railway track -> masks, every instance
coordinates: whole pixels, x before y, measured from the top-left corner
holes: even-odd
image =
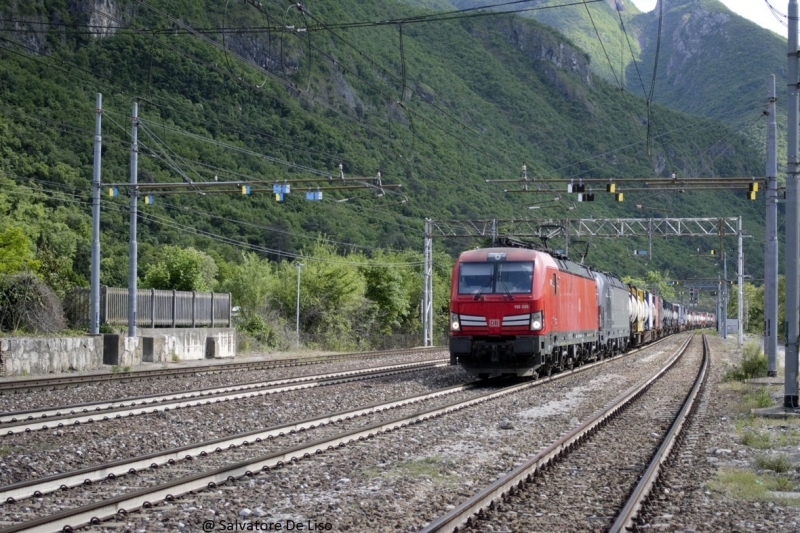
[[[660,469],[682,428],[708,372],[709,355],[706,340],[702,338],[702,362],[692,369],[693,383],[684,387],[685,394],[676,394],[675,389],[680,387],[667,379],[666,375],[683,378],[692,362],[683,362],[691,343],[699,342],[691,337],[658,373],[629,389],[577,426],[542,449],[532,457],[424,528],[425,533],[445,531],[523,530],[599,529],[617,532],[629,527],[654,483]],[[631,450],[645,450],[649,447],[658,449],[650,460],[649,464],[631,464]],[[644,422],[642,413],[649,410],[648,419],[665,422],[670,428],[665,437]],[[647,442],[658,439],[660,445]],[[567,513],[573,513],[573,517],[563,518]],[[625,487],[625,480],[632,484]]]
[[[202,365],[186,367],[92,374],[44,377],[9,380],[0,382],[0,395],[26,392],[38,390],[54,390],[79,386],[83,384],[103,382],[116,382],[121,383],[145,380],[175,378],[224,372],[249,371],[291,367],[307,366],[347,360],[369,359],[378,357],[416,353],[433,353],[445,351],[440,347],[417,347],[417,348],[340,354],[334,355],[303,358],[288,358],[264,361],[235,362],[211,365]]]
[[[363,409],[267,429],[274,439],[282,434],[286,437],[301,436],[303,432],[329,426],[333,418],[347,422],[370,412],[377,412],[460,393],[471,390],[467,396],[388,420],[362,424],[351,429],[330,431],[330,435],[312,441],[308,438],[299,444],[274,447],[267,453],[259,453],[265,443],[270,444],[270,434],[254,432],[232,438],[174,450],[156,456],[143,456],[131,461],[100,465],[90,471],[86,469],[66,474],[59,478],[45,479],[16,484],[2,489],[2,498],[16,501],[34,495],[33,502],[6,503],[3,507],[6,523],[17,522],[6,531],[51,531],[78,527],[129,513],[138,508],[151,506],[161,501],[171,501],[183,494],[216,487],[220,484],[276,467],[433,418],[457,411],[526,389],[569,377],[620,359],[614,358],[537,381],[518,384],[487,392],[472,390],[472,385],[462,385],[420,396],[372,406]],[[125,486],[129,486],[146,471],[148,475],[163,469],[161,480],[143,488],[133,489],[121,494],[115,489],[105,488],[105,483],[98,483],[101,478],[120,478]],[[91,504],[72,503],[67,510],[64,503],[70,501],[71,485],[77,484],[89,491]],[[225,465],[217,466],[197,460],[205,454],[207,458],[217,456]],[[57,491],[58,504],[41,496],[53,490]],[[241,454],[227,455],[237,449]]]
[[[450,360],[442,359],[432,361],[385,366],[381,367],[283,379],[265,382],[254,382],[225,387],[206,388],[166,395],[151,395],[105,402],[94,402],[44,409],[0,413],[0,435],[51,429],[80,424],[97,422],[209,404],[289,391],[383,377],[431,368],[447,366]]]

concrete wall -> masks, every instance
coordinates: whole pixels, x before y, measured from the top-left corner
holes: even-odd
[[[138,365],[144,362],[165,363],[173,361],[173,354],[180,360],[191,360],[234,357],[236,353],[236,332],[234,328],[137,328],[137,338],[130,338],[124,335],[106,335],[94,337],[32,338],[17,337],[0,339],[0,375],[7,376],[35,375],[104,369],[114,365],[121,367]]]
[[[2,375],[9,376],[34,375],[98,369],[103,367],[103,337],[90,337],[47,338],[5,338],[0,341],[0,361],[2,365]]]
[[[227,358],[236,356],[236,328],[137,328],[137,334],[145,339],[143,347],[143,362],[173,362],[173,355],[177,356],[178,360],[197,360],[207,358]]]

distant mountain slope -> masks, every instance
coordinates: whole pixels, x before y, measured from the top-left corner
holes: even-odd
[[[655,89],[655,101],[693,114],[720,119],[749,135],[760,148],[764,146],[766,120],[761,113],[766,104],[768,84],[772,74],[777,77],[778,123],[781,131],[785,131],[786,119],[786,40],[730,11],[718,0],[671,0],[665,3]],[[635,21],[639,26],[643,53],[639,67],[648,77],[652,74],[658,40],[658,7],[654,11],[637,17]],[[778,161],[782,168],[785,162],[785,135],[779,135],[781,150]],[[632,64],[628,69],[629,90],[636,91],[636,86],[632,82],[634,74]]]
[[[768,80],[772,74],[776,74],[779,100],[785,100],[786,40],[734,13],[717,0],[665,0],[660,41],[659,28],[660,4],[650,13],[642,13],[628,0],[607,0],[554,9],[560,2],[549,0],[532,0],[496,8],[502,10],[537,8],[520,14],[538,20],[558,30],[590,56],[592,72],[617,85],[622,85],[632,93],[646,98],[650,94],[657,49],[658,63],[653,91],[654,101],[691,114],[715,118],[730,124],[750,137],[756,147],[763,150],[765,139],[765,119],[760,115],[766,101]],[[485,5],[506,4],[501,0],[450,0],[459,9]],[[779,128],[785,129],[785,106],[778,106]],[[781,136],[780,165],[785,162],[785,139]]]
[[[314,11],[307,16],[267,2],[262,10],[240,2],[175,0],[161,4],[128,0],[40,0],[0,6],[5,26],[0,26],[0,173],[9,187],[61,188],[84,199],[90,188],[95,92],[103,92],[106,111],[104,182],[127,181],[131,100],[138,100],[143,125],[139,166],[141,182],[232,179],[286,180],[338,174],[340,162],[347,177],[362,176],[371,183],[380,169],[384,183],[403,183],[402,194],[378,196],[378,190],[330,190],[321,202],[307,202],[303,193],[312,185],[298,185],[280,204],[269,194],[166,197],[145,208],[140,237],[144,245],[196,245],[237,261],[240,247],[249,245],[276,259],[323,234],[352,246],[420,249],[423,218],[516,219],[532,215],[528,207],[555,194],[504,194],[517,185],[486,183],[487,179],[516,178],[524,162],[532,179],[676,175],[683,177],[758,174],[764,160],[748,139],[718,121],[656,107],[661,133],[647,151],[645,102],[592,74],[586,53],[556,31],[536,21],[508,15],[403,25],[402,50],[398,26],[371,25],[303,33],[285,31],[285,26],[333,25],[429,14],[427,10],[388,0],[313,2]],[[717,216],[742,213],[749,233],[762,236],[763,207],[736,194],[632,194],[620,205],[599,186],[596,202],[579,204],[559,185],[562,201],[544,214],[558,217]],[[654,243],[658,260],[646,265],[632,256],[632,242],[616,240],[595,244],[589,259],[603,269],[636,273],[659,267],[687,275],[716,268],[685,261],[698,242]],[[104,273],[110,282],[125,283],[127,236],[124,199],[104,199]],[[68,258],[83,273],[87,257],[86,210],[68,203],[58,209],[73,223],[79,250]],[[8,207],[18,205],[0,192],[5,223],[23,223],[27,214]],[[436,244],[453,252],[475,243],[443,239]],[[206,234],[221,235],[235,244],[209,240]],[[243,31],[218,32],[223,25]]]

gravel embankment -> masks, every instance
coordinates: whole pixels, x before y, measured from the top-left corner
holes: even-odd
[[[114,460],[127,458],[267,427],[384,402],[388,400],[419,394],[470,381],[466,373],[459,367],[443,367],[370,380],[306,389],[185,408],[158,413],[28,433],[0,436],[0,448],[5,452],[0,459],[0,486],[20,481],[73,470]]]
[[[760,472],[754,464],[755,458],[767,452],[742,445],[736,426],[737,422],[747,418],[741,411],[740,398],[719,390],[726,367],[741,361],[741,352],[736,346],[736,339],[723,340],[717,337],[708,337],[712,355],[712,372],[697,414],[688,428],[688,436],[675,451],[678,459],[662,478],[666,489],[660,492],[640,521],[640,531],[742,532],[757,531],[784,533],[800,531],[800,509],[797,505],[797,497],[791,502],[781,498],[779,494],[768,495],[766,499],[741,499],[733,497],[713,488],[721,470],[732,469]],[[793,471],[783,474],[796,485],[800,487],[799,463],[795,460]],[[795,427],[776,421],[774,439],[780,438],[781,429]],[[800,451],[795,447],[793,454]]]
[[[524,490],[487,513],[486,519],[477,521],[466,531],[604,531],[609,529],[656,451],[682,405],[696,378],[702,359],[702,340],[698,335],[688,347],[687,351],[675,365],[616,417],[560,461],[545,468],[533,483],[525,485]]]
[[[165,394],[207,388],[227,386],[235,384],[263,381],[269,381],[291,377],[315,375],[339,371],[352,370],[445,358],[448,354],[444,351],[435,353],[427,352],[384,356],[365,359],[343,360],[318,364],[247,371],[224,371],[212,373],[196,373],[190,377],[164,378],[140,380],[125,383],[110,381],[83,384],[72,388],[0,395],[0,412],[8,412],[44,408],[157,394]]]
[[[235,520],[268,523],[287,521],[329,523],[334,531],[415,531],[526,458],[611,400],[624,390],[659,368],[686,336],[679,336],[630,358],[612,360],[606,365],[484,404],[383,435],[223,486],[129,515],[122,523],[111,522],[91,529],[99,530],[118,527],[149,531],[199,530],[206,520],[214,520],[213,527],[221,530]]]

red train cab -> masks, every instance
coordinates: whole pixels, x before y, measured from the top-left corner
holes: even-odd
[[[450,311],[450,344],[451,364],[461,364],[468,372],[481,376],[509,375],[532,376],[593,359],[598,339],[598,307],[595,280],[588,267],[536,250],[510,247],[478,249],[462,253],[454,267],[452,279]]]

